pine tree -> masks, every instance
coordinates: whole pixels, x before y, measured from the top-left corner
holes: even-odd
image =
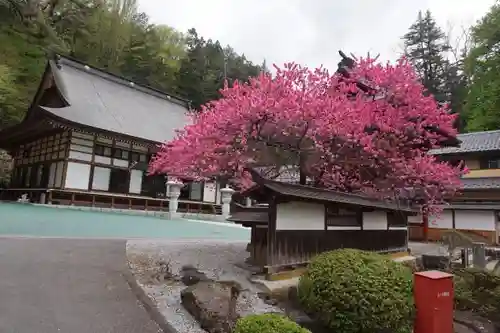
[[[471,82],[468,90],[467,101],[465,106],[467,118],[467,131],[496,130],[500,128],[500,77],[499,73],[500,63],[500,3],[492,6],[489,12],[471,29],[472,35],[472,47],[466,59],[466,71]]]
[[[422,82],[428,93],[432,94],[440,102],[445,102],[449,101],[449,96],[447,96],[445,84],[447,74],[446,71],[447,66],[446,55],[450,48],[445,34],[437,24],[429,10],[424,13],[419,12],[416,22],[411,25],[408,32],[403,37],[406,57],[412,62],[418,74],[420,75]]]

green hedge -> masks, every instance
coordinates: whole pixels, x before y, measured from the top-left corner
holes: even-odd
[[[310,331],[301,327],[294,322],[283,316],[275,314],[261,314],[259,315],[252,315],[239,319],[236,325],[234,333],[310,333]]]
[[[298,288],[299,298],[306,312],[314,316],[327,327],[337,332],[350,333],[370,333],[382,331],[397,332],[411,332],[414,309],[412,288],[413,282],[411,270],[385,256],[374,253],[351,249],[344,249],[320,254],[311,262],[306,273],[301,277]]]
[[[455,307],[460,310],[471,310],[497,323],[500,323],[500,276],[497,276],[490,272],[472,268],[470,269],[457,269],[453,271],[454,275]]]

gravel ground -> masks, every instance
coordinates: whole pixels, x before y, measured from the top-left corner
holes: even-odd
[[[245,249],[247,242],[195,241],[164,241],[135,240],[127,242],[127,256],[131,269],[136,276],[139,284],[150,298],[154,301],[160,311],[170,325],[180,333],[204,333],[200,326],[185,310],[181,304],[180,293],[185,287],[181,282],[172,281],[158,282],[151,278],[160,260],[169,263],[170,270],[174,275],[178,275],[182,266],[187,265],[192,265],[204,273],[210,278],[217,280],[230,280],[238,282],[244,290],[239,298],[237,307],[242,314],[273,312],[283,312],[280,308],[265,304],[257,295],[261,290],[249,281],[251,273],[234,265],[243,262],[248,255]]]
[[[413,242],[409,242],[408,245],[411,250],[412,254],[417,256],[420,255],[426,254],[433,255],[446,255],[447,253],[447,248],[444,246],[438,243],[433,243]]]

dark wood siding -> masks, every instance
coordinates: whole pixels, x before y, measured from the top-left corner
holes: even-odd
[[[362,221],[360,218],[360,212],[358,208],[358,210],[348,210],[343,208],[338,205],[332,204],[325,204],[325,220],[326,226],[354,226],[359,227],[362,225]]]
[[[268,229],[265,227],[252,227],[251,232],[250,255],[251,263],[256,266],[262,267],[266,266],[267,260],[267,243]]]
[[[388,227],[406,227],[408,224],[408,217],[407,215],[400,212],[387,212],[387,217]]]
[[[425,237],[424,233],[424,229],[423,224],[412,224],[411,226],[410,224],[408,228],[409,232],[409,240],[414,241],[423,241]]]
[[[276,266],[302,264],[306,263],[312,259],[316,254],[327,251],[342,248],[355,248],[372,251],[387,251],[402,250],[407,248],[407,230],[308,230],[279,230],[275,232],[274,241],[269,244],[274,247],[268,250],[268,266]]]

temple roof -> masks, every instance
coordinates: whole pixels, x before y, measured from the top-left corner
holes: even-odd
[[[496,189],[500,189],[500,177],[482,177],[480,178],[462,178],[461,181],[464,189],[467,190],[475,190]]]
[[[147,141],[153,144],[169,141],[175,137],[177,130],[181,129],[190,122],[188,102],[182,99],[136,83],[69,58],[58,56],[49,60],[35,100],[23,122],[0,132],[3,141],[7,140],[17,133],[26,132],[26,128],[35,124],[45,117],[51,120],[68,126],[100,131],[113,135],[121,135]],[[48,81],[53,83],[60,99],[58,103],[42,103],[39,98],[47,88]]]
[[[466,133],[457,135],[457,139],[461,140],[461,144],[457,147],[448,147],[431,150],[429,153],[435,155],[460,154],[464,153],[481,152],[496,151],[500,151],[500,130],[494,130],[492,131],[487,131],[470,133]]]
[[[162,142],[170,140],[175,136],[175,130],[183,128],[189,121],[187,115],[188,107],[186,102],[180,99],[140,85],[65,57],[59,57],[57,61],[48,61],[58,89],[68,106],[60,108],[41,107],[57,117],[73,123],[144,139],[151,141]]]
[[[402,201],[394,202],[384,200],[380,200],[359,194],[347,193],[321,188],[271,180],[265,178],[257,171],[250,169],[253,180],[257,186],[249,190],[248,193],[264,188],[274,193],[285,196],[299,198],[313,201],[324,202],[331,202],[348,205],[352,205],[387,210],[411,212],[416,212],[419,210]]]

